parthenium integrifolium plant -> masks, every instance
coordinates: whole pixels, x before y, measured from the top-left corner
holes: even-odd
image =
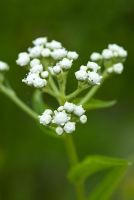
[[[98,100],[93,98],[95,94],[105,80],[115,74],[122,74],[124,67],[124,62],[127,56],[127,51],[122,47],[115,44],[109,44],[107,48],[100,53],[96,52],[92,53],[87,64],[81,65],[74,75],[74,77],[78,83],[76,90],[69,94],[66,93],[67,79],[70,68],[72,68],[79,56],[75,51],[69,51],[64,48],[60,42],[53,40],[49,43],[46,37],[34,39],[32,47],[28,48],[27,52],[19,53],[16,63],[21,67],[23,67],[28,71],[22,81],[25,84],[36,89],[33,100],[33,108],[28,107],[24,102],[19,99],[14,91],[6,82],[5,71],[9,70],[9,66],[4,62],[0,61],[0,91],[6,95],[28,114],[36,120],[38,124],[40,123],[45,133],[47,133],[51,136],[55,136],[58,138],[62,138],[65,142],[71,166],[68,175],[69,180],[73,183],[76,189],[76,195],[77,199],[82,200],[90,199],[91,200],[105,200],[109,199],[126,169],[129,163],[125,160],[106,157],[102,156],[89,156],[83,161],[79,161],[73,140],[73,132],[77,131],[77,123],[86,124],[87,120],[86,112],[91,109],[103,108],[111,106],[116,102],[114,101],[106,101]],[[104,169],[112,169],[99,185],[88,195],[84,187],[85,181],[87,177]],[[43,98],[43,93],[45,93],[54,98],[59,105],[55,110],[52,109],[52,105],[48,105]],[[38,111],[37,107],[46,108]]]

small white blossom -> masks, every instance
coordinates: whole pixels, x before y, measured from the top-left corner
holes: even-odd
[[[109,67],[107,70],[107,72],[111,74],[112,72],[113,74],[113,67]]]
[[[103,77],[98,74],[99,73],[93,72],[88,72],[88,79],[91,84],[96,85],[100,85],[100,83],[102,78]]]
[[[71,133],[75,131],[75,122],[67,122],[64,127],[64,131],[67,133]]]
[[[101,54],[97,52],[93,52],[90,57],[91,60],[93,61],[97,61],[102,59],[102,58]]]
[[[58,49],[62,48],[62,44],[60,42],[53,40],[45,45],[47,46],[45,47],[52,49],[52,50],[57,49]]]
[[[48,71],[44,71],[42,72],[41,73],[41,77],[45,79],[46,78],[48,78],[49,74],[49,72]]]
[[[57,110],[60,112],[64,110],[64,106],[60,106],[60,108],[59,106]]]
[[[51,54],[51,50],[47,48],[44,48],[41,52],[41,56],[45,57],[49,57]]]
[[[67,58],[72,60],[76,60],[77,59],[79,55],[75,52],[73,51],[69,51],[67,54]]]
[[[37,78],[33,81],[33,86],[37,88],[41,88],[47,85],[47,81],[44,79],[42,79],[39,77]]]
[[[55,124],[63,126],[69,119],[67,114],[66,113],[62,111],[63,112],[56,112],[54,118],[53,119],[53,123],[55,123]]]
[[[58,60],[62,59],[63,58],[67,55],[67,51],[64,49],[55,49],[52,53],[51,51],[51,55],[53,59]]]
[[[80,70],[76,72],[75,71],[75,76],[77,80],[81,81],[85,81],[87,79],[88,75],[88,73],[84,70]]]
[[[40,37],[36,39],[33,41],[33,43],[36,47],[37,46],[45,45],[47,42],[47,38],[45,37]]]
[[[113,56],[113,52],[109,49],[104,49],[102,52],[103,59],[111,59]]]
[[[40,60],[38,59],[33,59],[32,61],[31,59],[30,66],[33,67],[40,64]]]
[[[53,113],[54,112],[50,109],[46,109],[43,113],[43,115],[47,115],[45,114],[49,115],[52,115]]]
[[[16,61],[16,63],[20,66],[25,66],[29,64],[30,60],[29,54],[25,52],[21,52],[23,53],[19,53],[18,58]]]
[[[80,70],[82,70],[87,71],[88,67],[83,65],[81,67],[80,65]]]
[[[70,113],[74,111],[74,104],[73,103],[65,102],[64,107],[65,110],[69,113]]]
[[[37,64],[39,65],[36,65],[30,68],[30,72],[35,73],[41,73],[43,70],[43,65],[41,64]]]
[[[87,64],[87,66],[90,70],[91,69],[96,72],[99,71],[97,70],[101,68],[100,67],[97,63],[93,62],[90,62],[90,60]]]
[[[86,115],[82,115],[80,118],[80,122],[83,124],[85,124],[87,121],[87,116]]]
[[[116,63],[118,64],[114,64],[113,67],[113,71],[118,74],[121,74],[122,73],[124,68],[122,63]]]
[[[75,105],[74,109],[74,113],[75,115],[80,117],[80,116],[84,114],[85,112],[84,107],[83,109],[82,105],[78,106]]]
[[[62,127],[57,127],[56,130],[56,132],[58,135],[62,135],[64,131]]]
[[[48,114],[44,114],[39,117],[40,121],[41,124],[45,125],[49,125],[51,123],[52,119],[51,115]]]
[[[55,74],[59,74],[61,71],[61,67],[58,65],[57,65],[53,67],[53,71]]]
[[[31,58],[37,58],[41,56],[41,51],[42,53],[43,47],[41,46],[36,46],[32,48],[29,48],[28,50]]]
[[[71,68],[72,64],[72,60],[70,60],[67,58],[62,58],[64,59],[60,61],[59,64],[60,65],[62,69],[67,69]]]
[[[0,61],[0,71],[5,71],[9,70],[9,68],[8,64],[2,61]]]

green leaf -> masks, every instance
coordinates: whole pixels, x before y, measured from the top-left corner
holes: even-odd
[[[35,91],[33,95],[32,102],[33,109],[39,114],[41,114],[44,110],[48,108],[48,107],[43,100],[42,92],[39,90],[35,90]]]
[[[84,105],[85,109],[90,110],[95,109],[99,109],[111,107],[116,104],[116,100],[109,101],[105,101],[96,99],[91,99],[89,102]]]
[[[115,191],[119,184],[125,173],[127,168],[126,166],[121,166],[123,167],[117,167],[116,169],[112,169],[105,177],[101,183],[101,184],[98,185],[93,192],[89,195],[88,199],[91,200],[109,200],[113,193]]]
[[[104,156],[89,156],[83,161],[78,164],[71,169],[68,176],[70,180],[70,181],[75,182],[83,181],[89,176],[94,174],[99,171],[107,169],[113,167],[120,166],[124,166],[128,165],[128,161],[120,159],[106,157]]]

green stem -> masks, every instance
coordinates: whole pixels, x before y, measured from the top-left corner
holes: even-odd
[[[91,99],[101,86],[106,79],[107,79],[108,75],[107,71],[108,70],[104,71],[102,77],[103,75],[103,79],[100,85],[94,86],[87,94],[79,103],[80,105],[84,105],[86,103]]]
[[[8,97],[18,106],[30,116],[34,119],[37,120],[38,120],[38,115],[24,103],[17,97],[14,91],[8,88],[3,85],[0,85],[0,91],[2,92]]]
[[[69,157],[69,161],[72,168],[74,166],[79,162],[78,157],[76,150],[75,145],[73,141],[73,139],[71,135],[64,135],[64,138],[63,136],[65,143],[66,147],[68,156]],[[75,188],[77,197],[77,200],[85,200],[84,193],[84,183],[82,182],[77,182],[79,183],[75,184]]]

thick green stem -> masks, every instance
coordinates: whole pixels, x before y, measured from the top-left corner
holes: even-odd
[[[38,120],[38,115],[24,103],[17,97],[14,91],[8,88],[3,85],[0,85],[0,92],[2,92],[8,97],[17,105],[30,116],[34,119],[37,120]]]
[[[76,150],[75,145],[73,141],[73,137],[70,135],[64,135],[64,138],[63,136],[65,143],[66,147],[68,156],[69,157],[69,161],[72,168],[74,166],[79,162],[78,157]],[[84,184],[83,182],[79,182],[75,184],[76,196],[77,194],[77,200],[85,200],[84,188]]]

